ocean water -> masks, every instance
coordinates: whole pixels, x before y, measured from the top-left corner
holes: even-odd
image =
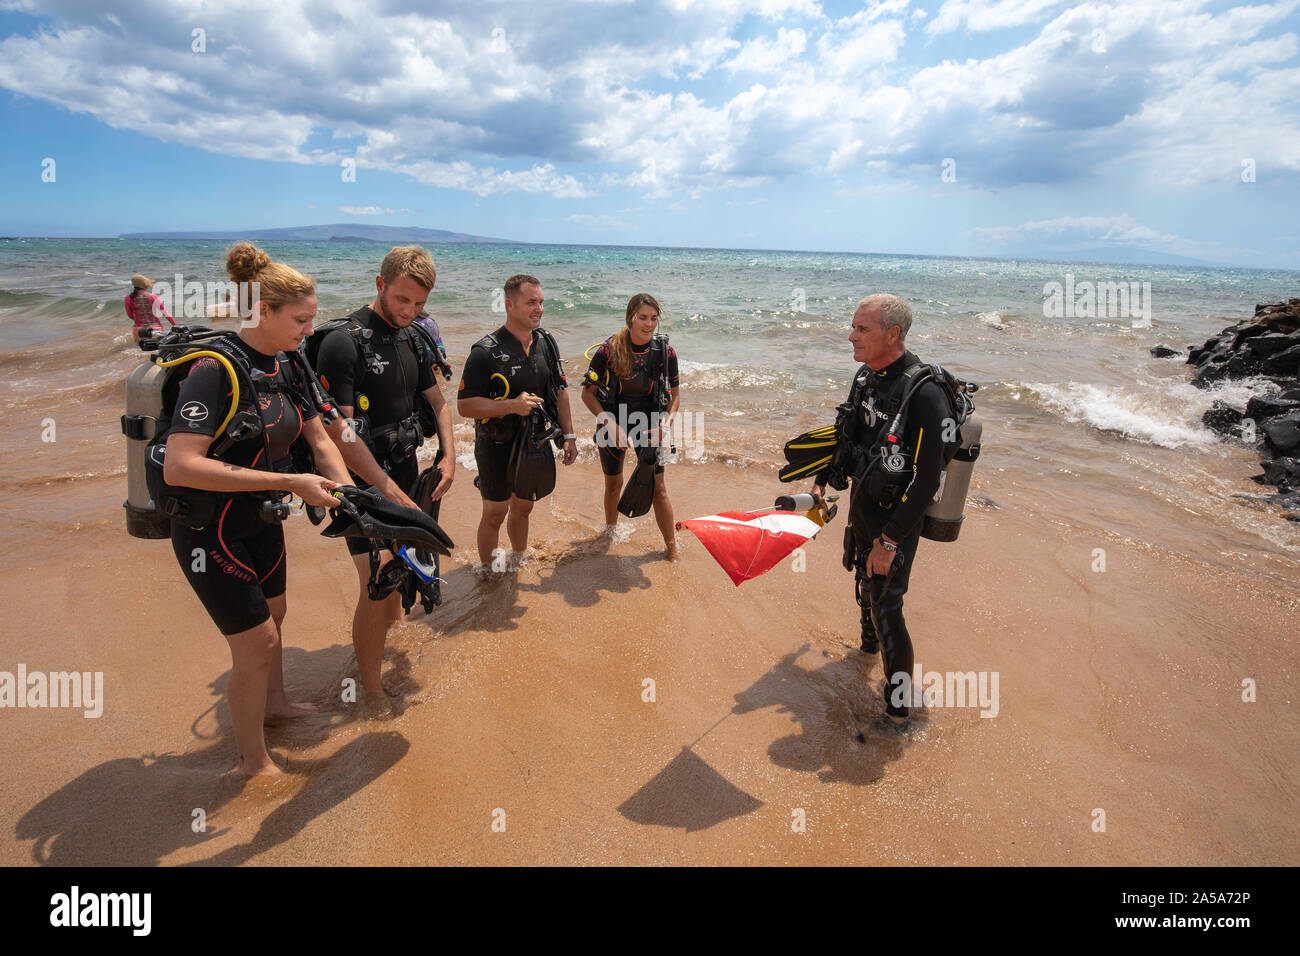
[[[682,459],[771,468],[774,475],[785,439],[831,419],[856,368],[847,339],[852,311],[862,295],[883,291],[898,293],[913,305],[911,351],[981,385],[976,404],[985,425],[985,452],[976,470],[975,491],[991,507],[1027,509],[1051,521],[1121,536],[1215,563],[1261,562],[1264,573],[1293,574],[1300,551],[1300,527],[1251,497],[1271,491],[1250,481],[1257,459],[1247,446],[1220,442],[1200,422],[1215,398],[1242,407],[1250,394],[1272,388],[1258,380],[1204,391],[1189,385],[1189,368],[1179,359],[1154,360],[1147,353],[1157,343],[1183,349],[1252,314],[1255,305],[1300,296],[1299,272],[887,255],[616,247],[440,244],[431,246],[439,276],[429,304],[458,373],[471,343],[503,323],[498,293],[506,277],[520,271],[540,277],[546,298],[545,324],[557,337],[575,383],[586,368],[583,351],[621,327],[628,296],[650,291],[664,307],[661,325],[681,357],[683,408],[694,424]],[[0,357],[8,413],[92,398],[105,404],[103,428],[112,433],[122,378],[138,360],[121,303],[134,271],[164,282],[223,282],[224,241],[23,240],[0,242]],[[317,278],[321,320],[343,315],[370,301],[385,245],[371,242],[265,242],[266,252]],[[1067,309],[1052,285],[1073,286],[1075,306],[1087,283],[1122,283],[1133,292],[1127,310]]]

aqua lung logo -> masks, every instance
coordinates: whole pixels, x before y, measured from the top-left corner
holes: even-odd
[[[165,444],[158,444],[150,447],[148,453],[154,463],[160,467],[164,467],[165,463],[165,456],[166,448]]]
[[[193,423],[198,423],[204,421],[208,416],[208,408],[203,404],[196,401],[192,401],[183,406],[180,411],[181,417],[188,422]]]

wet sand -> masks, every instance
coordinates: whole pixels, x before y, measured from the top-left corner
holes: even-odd
[[[929,706],[903,735],[881,726],[880,660],[859,654],[851,578],[840,566],[841,517],[807,549],[805,571],[789,562],[736,589],[690,533],[681,533],[682,562],[668,565],[650,515],[618,544],[600,541],[599,467],[590,455],[560,474],[557,493],[534,511],[529,562],[516,575],[481,584],[467,567],[479,508],[470,470],[460,469],[442,518],[459,549],[445,565],[447,604],[390,631],[384,678],[399,699],[391,714],[340,701],[343,680],[356,676],[348,630],[357,587],[343,548],[296,516],[288,526],[289,580],[285,667],[290,693],[319,705],[320,715],[270,728],[267,739],[291,772],[276,781],[240,783],[227,773],[235,755],[222,693],[230,659],[224,642],[179,573],[167,543],[128,538],[121,514],[120,440],[99,424],[68,425],[58,442],[11,466],[2,503],[0,669],[104,671],[104,716],[52,710],[1,710],[0,760],[11,771],[0,801],[3,864],[1025,864],[1298,864],[1297,800],[1297,589],[1114,534],[1099,534],[1014,508],[973,507],[957,544],[921,543],[906,607],[918,659],[926,670],[999,672],[999,713]],[[677,465],[667,472],[677,519],[766,503],[783,490],[772,469]],[[35,424],[11,414],[0,443],[13,450]],[[1000,471],[986,468],[973,490],[996,503]],[[73,474],[75,459],[98,476],[48,482],[40,476]],[[1256,680],[1258,701],[1242,702],[1242,679]],[[1105,549],[1106,571],[1094,572],[1095,548]]]

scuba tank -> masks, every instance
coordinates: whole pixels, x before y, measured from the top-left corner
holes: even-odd
[[[941,474],[940,483],[934,499],[923,515],[921,535],[931,540],[949,542],[957,540],[964,517],[964,509],[974,465],[981,451],[982,423],[972,415],[960,427],[960,445]]]
[[[150,539],[170,538],[172,519],[181,520],[193,527],[201,527],[214,517],[218,493],[191,489],[177,489],[167,485],[163,476],[167,438],[178,390],[189,361],[206,354],[222,362],[231,376],[235,396],[242,392],[245,404],[256,393],[242,365],[223,353],[213,340],[229,334],[201,327],[177,326],[159,338],[141,334],[140,350],[151,353],[149,362],[137,367],[127,378],[125,414],[121,416],[121,429],[127,440],[128,499],[124,502],[129,535]],[[237,404],[232,407],[217,434],[247,430],[251,408],[240,409]]]
[[[128,534],[141,539],[161,539],[171,537],[171,523],[168,517],[156,511],[147,485],[145,459],[147,447],[158,433],[158,422],[163,416],[163,388],[170,371],[148,362],[134,369],[126,380],[125,414],[121,418],[122,430],[127,439],[127,498],[123,503]]]

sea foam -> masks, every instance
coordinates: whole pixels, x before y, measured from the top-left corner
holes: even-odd
[[[1025,387],[1036,393],[1044,407],[1072,423],[1081,423],[1137,441],[1169,448],[1189,446],[1208,447],[1216,443],[1216,436],[1200,424],[1201,417],[1216,398],[1232,403],[1239,396],[1226,394],[1227,390],[1202,390],[1185,383],[1134,383],[1135,387],[1105,386],[1074,382],[1061,384],[1027,383]]]

